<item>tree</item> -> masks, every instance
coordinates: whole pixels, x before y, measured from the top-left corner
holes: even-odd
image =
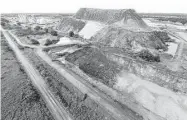
[[[143,50],[139,52],[138,55],[139,57],[146,61],[151,62],[160,62],[160,56],[156,55],[154,55],[147,50]]]
[[[38,31],[39,30],[42,28],[39,26],[35,26],[34,30]]]
[[[74,36],[74,32],[72,31],[69,32],[69,37],[73,37]]]
[[[53,44],[53,42],[49,39],[47,39],[44,45],[47,46]]]
[[[31,43],[35,45],[38,44],[40,43],[36,40],[35,39],[31,39]]]
[[[59,36],[58,35],[57,31],[53,30],[51,31],[51,35],[55,36]]]
[[[47,34],[49,32],[48,28],[44,28],[44,30]]]

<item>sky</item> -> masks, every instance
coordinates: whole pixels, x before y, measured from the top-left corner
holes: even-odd
[[[129,9],[127,8],[135,9],[137,12],[142,13],[186,13],[187,15],[187,0],[1,0],[0,7],[0,12],[3,13],[75,13],[79,8],[84,7],[93,8],[114,9]]]

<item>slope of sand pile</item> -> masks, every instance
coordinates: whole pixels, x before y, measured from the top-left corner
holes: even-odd
[[[80,20],[78,20],[74,18],[68,17],[64,17],[63,19],[62,17],[61,23],[60,21],[59,25],[57,25],[56,29],[61,32],[66,33],[70,31],[78,32],[85,26],[85,22]]]

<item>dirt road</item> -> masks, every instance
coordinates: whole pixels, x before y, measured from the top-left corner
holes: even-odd
[[[187,41],[187,32],[178,32],[178,34],[186,43]]]
[[[42,95],[42,96],[46,102],[49,109],[52,114],[56,120],[71,120],[71,118],[70,116],[63,107],[61,107],[60,103],[56,100],[54,96],[49,90],[44,81],[37,71],[35,69],[24,56],[23,54],[15,44],[12,39],[7,32],[7,31],[2,30],[3,33],[5,37],[8,42],[8,43],[12,49],[14,51],[17,58],[23,66],[25,69],[30,78],[31,78],[32,82],[34,85],[39,91]]]
[[[187,33],[183,32],[176,32],[175,35],[177,38],[181,40],[181,42],[179,43],[177,51],[174,57],[174,61],[172,70],[177,71],[179,68],[181,64],[181,59],[183,51],[184,45],[186,42],[187,44]]]

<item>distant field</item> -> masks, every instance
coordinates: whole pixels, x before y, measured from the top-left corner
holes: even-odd
[[[157,13],[158,14],[150,13],[139,13],[139,15],[143,18],[154,18],[160,21],[168,21],[172,22],[177,23],[187,24],[187,14],[163,14],[159,13],[161,14]]]
[[[176,14],[172,13],[174,14],[170,13],[138,13],[141,17],[145,18],[152,17],[152,18],[155,17],[159,18],[157,17],[165,17],[169,18],[174,17],[172,18],[176,17],[183,18],[187,18],[187,14]]]
[[[71,16],[75,14],[73,13],[5,13],[1,14],[1,16],[10,17],[15,17],[19,14],[21,14],[34,15],[36,17],[47,17],[52,16],[50,17],[61,16]]]

